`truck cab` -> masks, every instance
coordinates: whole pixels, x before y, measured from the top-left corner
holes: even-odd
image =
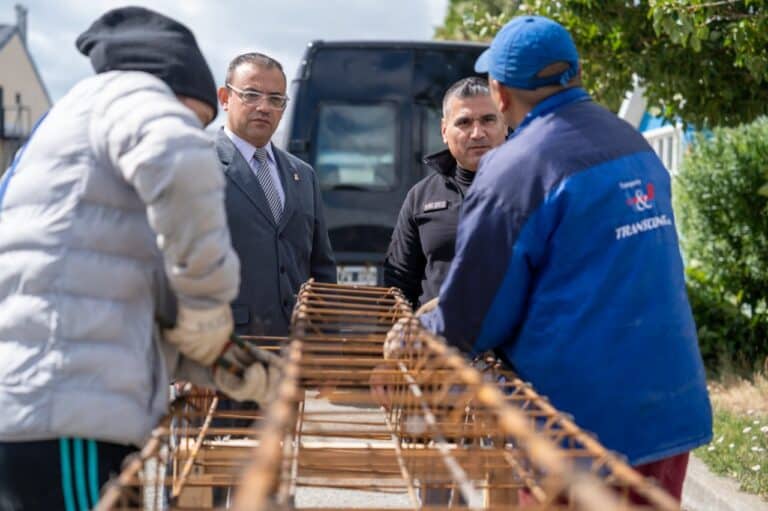
[[[422,162],[423,156],[444,148],[440,132],[441,104],[444,92],[454,81],[476,74],[473,69],[475,60],[486,47],[479,44],[450,42],[331,42],[315,41],[308,45],[297,75],[289,87],[290,105],[284,120],[287,150],[312,165],[317,173],[331,242],[337,260],[339,282],[376,285],[382,282],[381,266],[401,206],[409,189],[428,172]]]

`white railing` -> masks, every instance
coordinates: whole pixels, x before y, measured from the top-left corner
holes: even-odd
[[[669,171],[674,174],[678,171],[684,150],[685,144],[682,127],[669,125],[646,131],[642,133]]]

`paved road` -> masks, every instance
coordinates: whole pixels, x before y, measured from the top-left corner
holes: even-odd
[[[718,476],[709,471],[705,464],[695,456],[691,456],[683,494],[683,507],[685,511],[768,511],[768,503],[756,496],[746,494],[738,489],[738,483],[727,478]]]
[[[332,507],[371,508],[412,508],[411,501],[405,492],[396,494],[377,492],[336,489],[312,488],[302,487],[297,490],[296,499],[297,507]],[[383,413],[377,414],[376,408],[368,407],[343,406],[332,404],[325,400],[307,399],[305,413],[310,414],[320,413],[317,417],[329,417],[332,413],[335,420],[374,422],[379,422],[379,426],[355,426],[355,430],[364,431],[378,430],[386,427]],[[319,443],[329,445],[352,445],[357,444],[361,447],[366,445],[387,446],[392,444],[387,441],[357,441],[348,439],[308,437],[304,440],[315,445]],[[326,432],[332,431],[336,428],[332,425],[325,425],[319,428]]]

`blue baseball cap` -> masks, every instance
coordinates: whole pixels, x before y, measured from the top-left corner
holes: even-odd
[[[579,71],[579,56],[571,35],[562,25],[548,18],[540,16],[518,16],[509,21],[495,36],[489,48],[482,53],[475,63],[475,71],[479,73],[488,73],[490,77],[511,88],[532,90],[547,85],[566,85]],[[556,62],[566,62],[571,66],[562,73],[542,78],[536,76],[542,69]]]

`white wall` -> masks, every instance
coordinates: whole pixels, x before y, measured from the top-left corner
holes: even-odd
[[[44,113],[50,109],[51,105],[42,84],[41,84],[24,48],[17,32],[12,37],[0,51],[0,84],[3,88],[3,104],[6,110],[5,121],[7,133],[15,129],[21,129],[26,133],[34,122]],[[17,126],[17,114],[14,108],[17,93],[21,94],[21,104],[30,108],[22,113],[21,126]]]

